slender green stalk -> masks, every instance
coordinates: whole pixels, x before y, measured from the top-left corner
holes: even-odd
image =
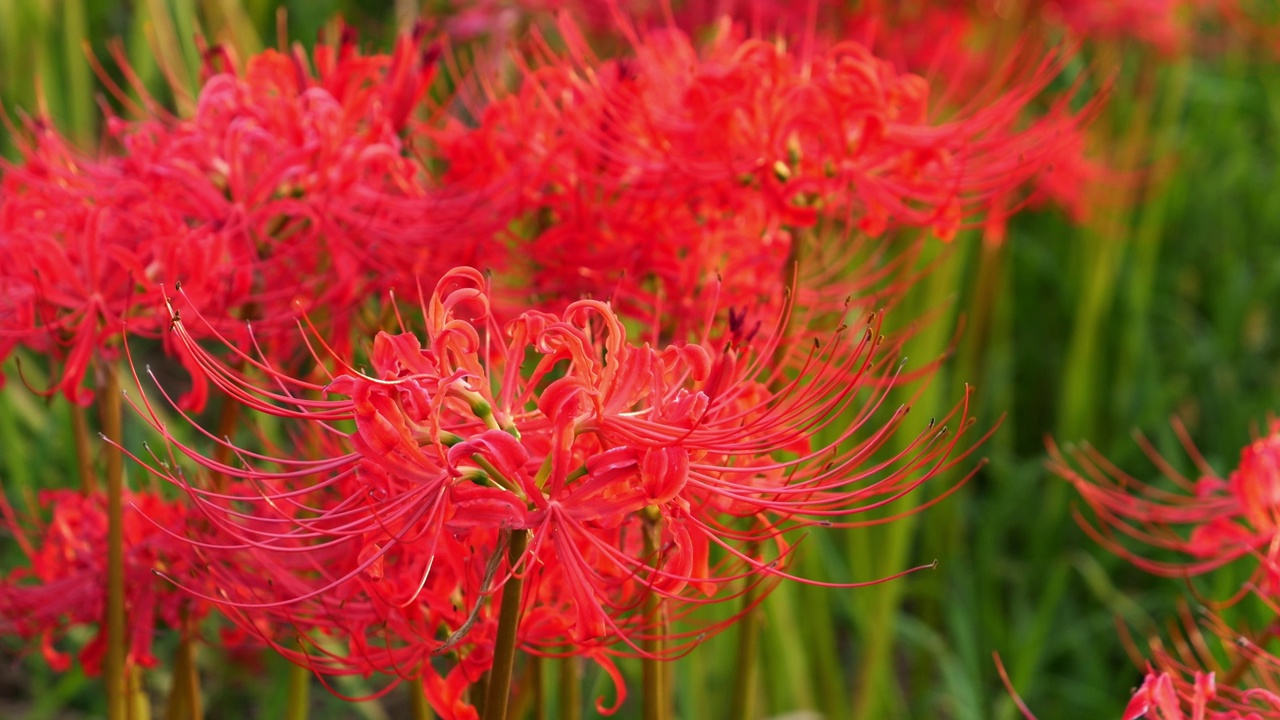
[[[151,711],[149,699],[143,684],[143,667],[131,664],[128,668],[126,674],[128,687],[127,702],[127,709],[129,720],[151,720]]]
[[[746,590],[742,597],[744,613],[738,621],[735,631],[737,636],[737,655],[735,659],[734,689],[730,702],[730,708],[728,716],[731,720],[748,720],[755,717],[757,692],[758,668],[757,658],[759,643],[759,611],[756,606],[759,598],[759,584],[754,584]]]
[[[84,148],[90,146],[94,139],[96,111],[91,73],[82,45],[90,38],[85,0],[62,0],[58,22],[63,36],[64,86],[62,90],[65,118],[63,126],[71,137]]]
[[[1097,187],[1094,192],[1099,194],[1096,204],[1104,211],[1086,234],[1085,242],[1078,244],[1081,255],[1080,267],[1085,270],[1084,299],[1077,311],[1065,365],[1057,432],[1064,439],[1071,441],[1092,434],[1097,416],[1098,400],[1107,396],[1094,390],[1101,385],[1096,371],[1110,364],[1099,359],[1099,340],[1106,337],[1106,320],[1117,289],[1117,277],[1121,268],[1132,218],[1132,188]],[[1149,145],[1148,139],[1154,106],[1149,88],[1135,87],[1131,109],[1133,116],[1127,127],[1105,154],[1110,156],[1118,170],[1129,171],[1137,168]],[[1101,67],[1119,67],[1119,50],[1109,43],[1100,45]]]
[[[531,656],[529,668],[530,685],[531,691],[529,697],[533,707],[533,720],[546,720],[546,716],[543,686],[543,675],[545,662],[544,658],[537,656]]]
[[[519,692],[515,694],[507,712],[508,718],[525,718],[529,716],[531,710],[535,720],[543,720],[545,716],[542,692],[542,670],[543,658],[535,655],[531,655],[526,657],[518,684]]]
[[[744,613],[736,624],[735,631],[737,637],[738,651],[735,661],[734,689],[730,702],[729,717],[735,719],[754,718],[757,693],[758,664],[757,660],[760,627],[758,606],[760,599],[760,586],[757,582],[748,588],[742,597]],[[806,242],[814,241],[814,234],[797,228],[791,228],[792,240],[789,251],[788,260],[783,269],[784,292],[789,296],[794,295],[802,261],[805,255],[804,246]],[[789,350],[789,336],[794,333],[794,323],[788,322],[784,329],[784,335],[771,360],[771,367],[777,368]],[[774,382],[774,389],[780,388],[786,381],[780,375]],[[657,554],[657,540],[647,552]],[[754,546],[748,554],[756,552]],[[646,543],[651,539],[646,534]]]
[[[964,262],[956,287],[957,292],[968,285],[968,300],[961,305],[964,322],[962,337],[958,338],[954,360],[939,370],[940,377],[948,379],[947,386],[956,387],[966,382],[976,383],[988,391],[989,368],[997,361],[996,353],[1009,341],[1000,335],[999,314],[1003,308],[1000,292],[1008,287],[1005,278],[1009,252],[1008,242],[994,243],[973,233],[956,239],[955,262]],[[918,542],[923,557],[946,559],[954,555],[954,548],[962,547],[967,537],[969,517],[964,513],[974,486],[966,486],[945,502],[929,509],[926,522],[922,523]],[[941,626],[947,607],[947,572],[923,573],[912,579],[924,600],[913,613],[933,627]],[[920,663],[922,681],[914,685],[918,688],[926,688],[932,684],[937,669],[927,663]],[[983,409],[1006,412],[1010,406],[983,401]],[[996,437],[1002,439],[1013,437],[1011,432],[997,432]],[[983,455],[990,456],[992,443],[988,440],[988,445],[981,450]],[[942,412],[940,405],[930,412]]]
[[[856,594],[859,611],[860,629],[863,639],[858,676],[851,699],[852,717],[867,718],[900,716],[904,711],[898,686],[891,675],[898,613],[907,582],[900,580],[863,589]],[[888,576],[910,564],[908,558],[919,524],[919,516],[911,514],[886,525],[850,533],[847,550],[855,568],[869,569],[877,576]],[[949,306],[959,287],[963,263],[956,252],[939,259],[939,253],[951,252],[935,242],[925,246],[923,261],[938,264],[915,294],[905,300],[901,310],[890,314],[909,318],[936,313]],[[953,331],[952,314],[942,313],[913,337],[910,356],[931,359],[946,353]],[[948,376],[944,369],[938,371],[928,387],[920,391],[910,416],[917,423],[948,412]],[[900,513],[916,506],[923,498],[914,492],[893,506]],[[904,447],[913,440],[907,425],[893,441],[895,447]]]
[[[195,76],[195,68],[199,68],[199,54],[194,43],[196,15],[192,0],[146,0],[139,14],[147,13],[146,38],[131,48],[131,56],[145,58],[143,66],[149,72],[158,71],[173,90],[174,102],[180,114],[186,116],[194,112],[194,98],[190,90]],[[185,28],[185,32],[179,32],[176,28]]]
[[[169,720],[191,720],[189,713],[190,707],[189,697],[190,693],[189,675],[187,669],[189,658],[184,646],[185,638],[175,650],[172,669],[173,678],[166,706],[165,717]]]
[[[31,449],[19,427],[18,410],[13,400],[14,394],[0,394],[0,448],[4,449],[3,458],[0,462],[0,485],[4,494],[11,498],[18,498],[29,508],[37,507],[37,502],[33,493],[34,485],[31,468],[36,467],[30,458]]]
[[[105,445],[108,527],[107,556],[106,649],[104,661],[104,679],[106,683],[109,720],[124,720],[128,715],[128,690],[126,658],[123,515],[123,458],[119,449],[109,443]],[[99,365],[98,404],[103,431],[106,438],[117,443],[122,441],[121,394],[118,373],[112,364],[101,360]]]
[[[242,405],[228,397],[224,399],[219,414],[217,429],[217,437],[234,441],[235,432],[240,419],[240,410]],[[218,444],[213,451],[213,457],[215,461],[224,465],[230,462],[232,453],[228,445]],[[228,481],[226,475],[214,471],[211,478],[212,488],[217,491],[226,490]]]
[[[1115,388],[1139,387],[1143,380],[1153,383],[1149,370],[1155,360],[1149,355],[1152,344],[1148,328],[1159,270],[1162,241],[1166,231],[1172,205],[1170,187],[1173,177],[1156,178],[1144,193],[1139,221],[1131,238],[1132,256],[1129,275],[1124,285],[1127,295],[1125,331],[1120,333],[1123,348],[1117,370]],[[1186,108],[1186,98],[1191,66],[1190,58],[1185,58],[1172,68],[1163,89],[1161,106],[1153,129],[1151,158],[1170,158],[1185,135],[1178,119]]]
[[[1133,188],[1099,188],[1094,192],[1111,194],[1109,198],[1097,197],[1100,212],[1097,221],[1085,230],[1083,241],[1077,245],[1080,254],[1078,264],[1084,275],[1082,299],[1077,308],[1063,373],[1055,435],[1061,440],[1072,442],[1104,432],[1107,428],[1099,427],[1104,401],[1111,396],[1097,390],[1106,385],[1100,371],[1113,365],[1112,352],[1105,344],[1112,336],[1109,319],[1116,295],[1122,284],[1118,281],[1126,255],[1132,248],[1129,241],[1133,216]],[[1107,153],[1119,171],[1136,170],[1149,147],[1149,136],[1155,106],[1149,88],[1133,87],[1132,117],[1122,133],[1118,130]],[[1067,483],[1053,483],[1043,497],[1042,514],[1049,520],[1034,549],[1037,557],[1045,557],[1060,536],[1060,528],[1067,517],[1066,506],[1070,491]],[[1102,48],[1118,58],[1107,62],[1118,63],[1119,50],[1104,44]]]
[[[310,706],[310,690],[312,675],[310,669],[300,665],[290,665],[288,673],[285,720],[308,720]]]
[[[575,656],[564,657],[559,662],[559,710],[558,717],[562,720],[580,720],[582,715],[581,710],[582,705],[581,690],[581,660]]]
[[[817,677],[814,666],[819,661],[814,655],[816,646],[806,641],[806,629],[803,624],[809,615],[797,611],[797,602],[802,592],[799,583],[780,582],[769,593],[767,609],[763,612],[771,619],[762,629],[758,659],[761,676],[759,687],[761,694],[773,707],[804,708],[815,708],[817,698],[815,681]]]
[[[246,13],[244,6],[239,0],[219,0],[216,5],[211,2],[205,4],[206,15],[213,15],[216,7],[216,14],[221,16],[221,28],[210,28],[211,34],[228,38],[234,45],[241,57],[247,57],[261,52],[263,45],[257,30]]]
[[[485,709],[487,696],[488,684],[490,674],[486,672],[473,684],[469,691],[472,703],[476,710],[478,716],[482,718],[486,718]]]
[[[503,587],[497,638],[495,642],[494,661],[490,672],[483,716],[484,720],[505,720],[511,689],[511,680],[515,657],[523,587],[523,578],[518,567],[527,546],[529,535],[528,531],[516,531],[511,534],[508,558],[513,575]]]
[[[422,676],[420,675],[409,682],[409,687],[411,714],[412,720],[432,720],[433,716],[432,710],[426,699],[424,686]]]
[[[72,425],[77,465],[82,489],[85,493],[91,493],[97,489],[97,480],[93,465],[93,452],[90,440],[88,419],[86,409],[72,402],[71,413]]]
[[[200,687],[198,668],[195,655],[196,649],[193,631],[188,620],[184,622],[187,626],[175,651],[173,669],[173,685],[170,692],[165,717],[169,720],[200,720],[203,716],[203,702]]]
[[[665,720],[667,714],[666,710],[668,701],[663,664],[659,658],[662,651],[662,642],[661,637],[665,624],[662,617],[663,610],[661,598],[651,591],[645,603],[645,616],[650,627],[641,645],[646,655],[642,660],[643,706],[643,720]],[[646,517],[644,537],[644,555],[656,563],[660,545],[659,520]]]
[[[146,0],[134,4],[130,28],[122,39],[129,67],[140,82],[151,94],[156,94],[162,86],[156,55],[163,55],[167,51],[149,39],[156,29],[151,14],[151,3]],[[139,93],[131,89],[129,93],[130,98],[136,101],[141,99]],[[161,94],[156,97],[165,97]]]

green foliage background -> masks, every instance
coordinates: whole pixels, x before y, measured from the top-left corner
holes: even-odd
[[[924,416],[952,405],[966,381],[975,385],[981,424],[1002,426],[982,450],[991,460],[965,489],[911,521],[869,530],[808,537],[798,573],[829,580],[867,579],[938,559],[938,569],[856,592],[784,584],[766,604],[758,695],[764,716],[809,708],[830,717],[1012,719],[1017,713],[996,675],[991,652],[999,651],[1020,693],[1042,719],[1116,717],[1142,674],[1123,651],[1114,622],[1118,615],[1143,633],[1171,616],[1184,584],[1148,577],[1099,550],[1070,519],[1074,490],[1044,470],[1046,436],[1065,444],[1086,441],[1139,477],[1157,476],[1130,436],[1138,428],[1172,459],[1190,469],[1167,423],[1179,415],[1214,468],[1226,473],[1280,396],[1280,185],[1280,73],[1274,59],[1240,44],[1204,57],[1169,60],[1148,75],[1155,119],[1143,137],[1159,156],[1147,166],[1151,182],[1134,184],[1140,200],[1114,217],[1109,230],[1079,228],[1054,211],[1019,215],[1004,246],[989,249],[976,234],[962,235],[910,302],[918,308],[946,308],[967,328],[921,405]],[[97,82],[83,51],[108,59],[111,37],[149,86],[165,98],[161,69],[172,57],[195,69],[196,50],[186,26],[250,50],[275,43],[277,5],[267,0],[11,0],[0,3],[0,98],[11,117],[44,106],[62,129],[88,148],[98,134]],[[61,484],[62,466],[71,467],[65,407],[43,405],[15,383],[0,395],[0,481],[8,493]],[[210,717],[279,717],[287,670],[275,661],[262,668],[237,668],[211,655],[204,658]],[[735,639],[727,632],[675,666],[680,717],[724,717],[734,667]],[[102,708],[98,686],[75,672],[55,677],[34,655],[11,662],[28,688],[12,692],[28,718],[95,716]],[[288,37],[308,44],[335,13],[360,28],[366,43],[386,44],[411,3],[290,0]],[[394,717],[399,697],[353,709],[317,691],[313,717]],[[1143,93],[1123,91],[1133,79],[1125,69],[1103,120],[1119,138]],[[920,358],[946,350],[953,328],[943,321],[916,341]],[[18,551],[5,542],[3,567],[12,567]],[[1155,61],[1130,50],[1125,65]],[[12,158],[13,140],[5,134],[0,144]],[[164,669],[150,674],[159,687],[166,682]],[[619,717],[638,717],[633,700]]]

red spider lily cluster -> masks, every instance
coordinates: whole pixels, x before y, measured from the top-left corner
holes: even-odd
[[[16,539],[32,566],[11,571],[0,586],[0,606],[6,611],[0,621],[0,632],[28,639],[38,638],[46,660],[54,670],[66,670],[71,659],[55,645],[70,626],[97,623],[103,612],[106,560],[102,550],[106,545],[107,529],[106,498],[102,492],[85,493],[68,490],[45,491],[40,498],[40,506],[53,509],[51,518],[31,533],[25,532],[9,504],[0,505],[7,526],[16,531]],[[192,555],[188,545],[177,536],[193,522],[184,503],[165,500],[149,492],[130,493],[124,532],[127,545],[127,601],[134,624],[129,639],[131,656],[147,668],[157,663],[152,653],[154,627],[186,628],[210,608],[196,598],[171,592],[169,585],[152,574],[155,569],[186,576],[191,570]],[[80,665],[92,676],[99,672],[105,639],[101,629],[79,654]]]
[[[1224,478],[1213,471],[1195,451],[1180,424],[1175,424],[1201,475],[1194,480],[1180,475],[1148,446],[1147,451],[1175,484],[1175,491],[1147,484],[1120,471],[1089,448],[1076,453],[1077,464],[1068,463],[1056,448],[1050,447],[1055,470],[1074,483],[1102,523],[1101,529],[1087,522],[1084,526],[1100,543],[1149,572],[1175,577],[1199,575],[1246,557],[1257,566],[1249,582],[1273,594],[1279,589],[1276,564],[1277,512],[1280,508],[1280,424],[1273,425],[1270,433],[1242,450],[1239,465]],[[1126,536],[1148,547],[1167,549],[1186,556],[1185,563],[1150,559],[1121,541]]]
[[[494,66],[461,67],[447,40],[416,27],[387,54],[363,54],[349,32],[314,51],[266,51],[241,65],[228,50],[209,47],[192,115],[177,117],[146,96],[108,119],[105,147],[95,155],[73,149],[44,121],[27,122],[22,159],[5,168],[0,202],[0,351],[47,357],[55,392],[82,406],[94,400],[90,367],[107,368],[148,341],[190,373],[191,391],[182,399],[147,381],[126,393],[137,415],[164,438],[164,450],[107,437],[160,481],[122,499],[130,662],[147,666],[158,626],[193,635],[213,607],[246,633],[322,675],[384,675],[417,680],[443,717],[476,717],[477,685],[509,640],[532,655],[589,657],[616,680],[615,708],[626,696],[617,656],[673,659],[749,612],[788,571],[798,539],[809,529],[893,522],[895,502],[966,459],[972,445],[967,393],[948,418],[914,418],[900,402],[934,367],[900,362],[911,325],[883,314],[923,272],[914,262],[921,243],[1002,219],[1087,166],[1079,127],[1098,106],[1078,99],[1079,87],[1045,98],[1067,59],[1059,51],[1003,64],[974,100],[953,104],[935,82],[878,53],[887,43],[811,35],[807,42],[763,41],[727,18],[694,39],[676,22],[634,25],[611,14],[605,43],[563,14]],[[51,662],[62,662],[65,627],[103,623],[108,502],[98,494],[58,491],[46,523],[3,513],[32,563],[0,583],[0,630],[41,641]],[[212,386],[228,421],[212,432],[201,424]],[[733,601],[735,610],[708,621],[704,606]],[[96,639],[80,655],[91,670],[102,642]],[[957,88],[971,63],[950,66]],[[903,36],[903,57],[923,44]]]
[[[1182,613],[1182,628],[1171,628],[1171,642],[1152,641],[1146,674],[1123,713],[1122,720],[1263,720],[1280,717],[1280,661],[1264,647],[1275,631],[1274,620],[1257,633],[1249,633],[1240,622],[1227,621],[1222,615],[1205,610],[1198,622],[1184,606]],[[1274,612],[1275,606],[1267,597],[1259,596],[1259,600]]]
[[[413,237],[389,230],[401,219],[429,216],[442,225],[450,222],[440,200],[428,194],[401,138],[409,110],[421,100],[434,75],[434,52],[418,38],[404,37],[391,56],[360,56],[352,40],[316,52],[314,75],[304,55],[269,51],[251,60],[242,74],[214,71],[227,57],[211,50],[194,117],[178,119],[158,111],[137,121],[107,118],[108,132],[120,151],[95,158],[74,151],[44,122],[30,122],[20,164],[6,168],[0,210],[0,260],[6,292],[0,315],[0,349],[23,345],[61,361],[56,388],[77,403],[89,403],[83,377],[94,353],[111,353],[127,323],[130,334],[160,336],[168,324],[161,285],[179,282],[223,331],[244,338],[244,320],[254,320],[259,339],[280,324],[290,331],[272,340],[286,341],[298,312],[322,314],[341,338],[359,301],[386,289],[390,259]],[[472,259],[444,248],[425,257],[437,262],[428,272]],[[198,383],[192,406],[203,406],[201,374],[192,372]]]
[[[1144,440],[1143,447],[1172,484],[1143,482],[1119,469],[1089,447],[1066,456],[1051,443],[1051,468],[1077,488],[1097,521],[1078,515],[1081,525],[1096,541],[1144,570],[1169,577],[1193,578],[1246,564],[1250,570],[1237,593],[1226,599],[1206,601],[1220,613],[1207,613],[1200,623],[1209,629],[1219,651],[1213,651],[1192,617],[1184,618],[1183,638],[1176,638],[1171,648],[1153,641],[1147,675],[1124,714],[1125,720],[1144,717],[1162,720],[1189,718],[1235,719],[1280,717],[1280,686],[1275,675],[1280,661],[1266,649],[1277,628],[1273,621],[1256,634],[1243,629],[1238,619],[1226,617],[1226,612],[1246,599],[1275,616],[1280,593],[1277,572],[1280,545],[1277,524],[1280,496],[1280,423],[1273,423],[1268,434],[1243,448],[1238,466],[1224,477],[1212,470],[1191,444],[1184,427],[1176,421],[1174,427],[1201,475],[1193,479],[1180,474]],[[1171,552],[1184,558],[1180,561],[1158,558]]]
[[[465,667],[483,669],[497,619],[486,599],[518,573],[524,577],[520,645],[533,652],[560,653],[565,646],[610,666],[613,653],[673,657],[735,618],[704,626],[689,618],[676,634],[666,629],[701,605],[729,600],[787,575],[788,530],[851,523],[843,518],[893,501],[960,459],[957,434],[931,422],[916,439],[889,453],[886,446],[906,417],[902,407],[867,433],[900,369],[874,326],[836,329],[826,340],[781,347],[785,327],[745,337],[738,321],[722,339],[654,346],[629,341],[624,323],[607,303],[580,299],[557,315],[533,309],[502,325],[495,320],[483,277],[473,269],[449,272],[423,307],[423,334],[379,332],[369,354],[370,371],[358,373],[340,358],[325,385],[299,381],[260,358],[239,353],[269,384],[256,384],[204,352],[185,329],[199,320],[182,319],[174,331],[219,387],[255,410],[297,420],[294,446],[278,457],[242,453],[236,465],[220,463],[174,440],[172,444],[217,475],[253,491],[194,487],[172,460],[151,469],[184,488],[213,524],[210,534],[190,537],[220,568],[192,592],[262,629],[266,641],[326,672],[410,672],[441,651],[459,652]],[[346,653],[327,646],[299,653],[268,631],[284,623],[290,640],[304,626],[338,640]],[[528,548],[505,564],[494,564],[517,533]],[[839,418],[848,424],[820,442],[814,434]],[[962,406],[944,422],[963,430],[967,420]],[[663,618],[645,610],[653,596],[663,600]],[[349,433],[334,430],[344,420],[355,425]],[[659,651],[644,643],[661,638]]]

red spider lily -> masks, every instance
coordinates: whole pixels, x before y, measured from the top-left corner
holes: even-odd
[[[899,72],[919,74],[929,80],[934,107],[961,115],[994,102],[1019,84],[1018,69],[1034,65],[1058,40],[1045,40],[1024,27],[1013,41],[1004,42],[1000,32],[993,32],[993,19],[974,12],[971,2],[914,5],[872,3],[846,21],[848,35],[867,44],[876,54],[892,62]],[[1074,223],[1088,219],[1098,198],[1087,191],[1092,187],[1132,182],[1087,153],[1084,128],[1079,126],[1058,136],[1058,144],[1040,159],[1041,167],[1024,189],[995,196],[986,204],[984,229],[988,242],[997,244],[1004,239],[1006,223],[1015,212],[1026,207],[1052,206],[1062,209]],[[1084,112],[1085,118],[1100,110],[1106,91]],[[1039,110],[1029,106],[1024,113],[1030,118]],[[1104,83],[1114,67],[1102,70]]]
[[[76,491],[52,490],[40,494],[40,506],[53,509],[51,518],[28,534],[9,505],[0,498],[0,514],[30,562],[30,567],[13,570],[0,583],[0,632],[28,639],[40,638],[42,653],[50,666],[59,671],[67,669],[70,658],[56,647],[72,625],[98,625],[99,630],[78,655],[82,667],[89,676],[99,673],[105,644],[106,556],[107,518],[105,493],[84,494]],[[157,663],[151,652],[153,638],[160,627],[186,632],[204,615],[209,606],[152,574],[153,568],[184,577],[193,569],[191,544],[177,538],[191,520],[185,506],[146,492],[127,493],[124,517],[126,600],[129,662],[151,667]]]
[[[1265,649],[1276,631],[1275,624],[1256,636],[1230,624],[1220,615],[1205,611],[1197,622],[1184,605],[1180,610],[1182,627],[1171,626],[1171,642],[1167,644],[1158,639],[1152,640],[1145,678],[1126,708],[1122,720],[1259,720],[1280,718],[1280,660]],[[1272,604],[1263,597],[1257,596],[1263,603]],[[1136,654],[1131,642],[1130,652]]]
[[[548,297],[652,298],[656,288],[664,298],[695,298],[712,268],[724,275],[722,306],[752,305],[769,296],[796,258],[805,258],[798,235],[860,230],[874,236],[891,227],[924,227],[948,239],[977,211],[1008,195],[1039,174],[1068,146],[1083,118],[1058,101],[1039,121],[1023,122],[1027,106],[1057,74],[1063,59],[1054,53],[1010,81],[1002,94],[943,122],[930,109],[930,85],[919,76],[901,73],[853,41],[799,53],[764,41],[742,40],[726,23],[701,45],[674,29],[645,31],[622,25],[630,47],[625,57],[605,61],[594,55],[571,22],[564,18],[557,28],[568,48],[561,52],[536,39],[518,90],[507,95],[483,86],[474,101],[479,127],[456,123],[435,137],[448,167],[446,182],[483,187],[514,176],[523,190],[524,220],[512,228],[513,242],[527,245],[535,289]]]
[[[137,291],[137,283],[154,284],[146,275],[144,243],[154,225],[146,209],[99,180],[58,134],[44,123],[32,123],[22,165],[7,167],[0,191],[0,287],[0,349],[6,353],[21,343],[63,360],[50,393],[61,391],[69,400],[86,406],[93,394],[82,386],[83,377],[97,351],[118,336],[126,320],[147,307],[148,295]],[[162,297],[154,290],[149,301],[158,302]]]
[[[300,422],[294,456],[238,450],[240,466],[217,462],[167,435],[173,446],[213,473],[248,481],[232,491],[192,485],[173,463],[151,463],[149,469],[186,489],[218,532],[200,546],[229,552],[205,580],[183,583],[256,632],[272,634],[278,621],[340,639],[343,651],[316,642],[315,653],[295,657],[323,672],[389,671],[408,677],[439,652],[487,653],[491,609],[483,602],[517,572],[525,577],[520,643],[530,651],[554,654],[566,647],[600,660],[613,653],[651,655],[643,640],[663,637],[663,658],[678,654],[731,621],[673,636],[646,608],[648,597],[663,598],[670,620],[787,577],[788,531],[811,526],[876,524],[885,520],[851,521],[847,516],[885,506],[962,459],[957,440],[969,423],[963,404],[950,419],[961,433],[933,426],[892,453],[886,446],[905,419],[905,407],[877,419],[887,391],[898,383],[898,366],[883,353],[877,325],[837,331],[819,343],[783,346],[785,322],[763,339],[732,331],[722,340],[655,347],[630,343],[626,326],[605,302],[573,302],[560,316],[531,310],[499,328],[481,274],[461,268],[447,275],[423,306],[425,335],[379,333],[372,347],[367,375],[334,356],[338,371],[324,384],[291,377],[265,359],[231,349],[242,364],[275,384],[265,388],[205,353],[188,330],[189,318],[173,322],[175,336],[234,401]],[[505,538],[514,532],[531,532],[528,549],[513,566],[504,559]],[[158,415],[146,410],[153,425],[165,433]]]
[[[359,55],[354,36],[345,33],[339,48],[321,46],[314,55],[315,75],[300,48],[290,54],[269,50],[250,59],[242,74],[236,71],[228,54],[210,54],[194,117],[180,120],[162,116],[139,123],[113,122],[113,130],[125,149],[132,172],[160,204],[196,225],[224,235],[237,276],[228,282],[225,302],[254,305],[254,317],[293,317],[298,298],[334,314],[334,322],[346,320],[343,310],[365,295],[374,274],[392,266],[382,255],[389,228],[397,223],[396,202],[420,201],[425,194],[420,170],[402,139],[410,113],[419,105],[434,75],[439,48],[426,45],[421,30],[399,38],[394,55]]]
[[[147,120],[129,122],[114,118],[109,127],[125,151],[128,174],[140,183],[156,205],[185,221],[196,238],[208,236],[216,245],[212,274],[184,264],[167,275],[188,285],[186,291],[222,333],[246,341],[240,321],[254,319],[258,342],[279,342],[293,333],[270,334],[271,327],[290,328],[299,311],[330,327],[331,342],[344,344],[357,307],[401,274],[436,278],[453,265],[483,257],[494,267],[502,266],[500,248],[468,241],[464,225],[501,226],[500,189],[488,187],[485,199],[491,214],[475,213],[476,199],[433,190],[409,129],[412,117],[440,112],[425,100],[436,73],[440,44],[428,42],[423,26],[399,38],[391,55],[361,55],[353,33],[344,32],[337,46],[319,46],[310,60],[298,46],[288,53],[269,50],[250,59],[241,72],[229,52],[216,48],[206,53],[205,77],[192,118],[173,118],[149,106]],[[165,259],[192,262],[186,236],[163,248]],[[446,244],[435,239],[447,232],[453,239]],[[190,289],[199,280],[209,291]],[[284,359],[290,348],[272,354]]]
[[[1243,448],[1239,465],[1225,479],[1212,470],[1195,450],[1180,423],[1173,425],[1202,475],[1194,481],[1179,474],[1143,440],[1142,445],[1150,457],[1177,487],[1172,491],[1137,480],[1109,463],[1088,446],[1074,453],[1072,462],[1050,442],[1051,469],[1074,484],[1097,517],[1098,527],[1080,518],[1082,527],[1101,544],[1149,572],[1177,577],[1201,574],[1246,556],[1258,559],[1258,583],[1268,592],[1274,592],[1278,586],[1277,545],[1277,515],[1280,505],[1280,423],[1273,423],[1271,433]],[[1187,562],[1156,561],[1130,549],[1121,537],[1128,537],[1150,547],[1168,549],[1191,556]]]
[[[1202,16],[1241,17],[1235,2],[1221,0],[1077,0],[1073,2],[1043,2],[1039,14],[1050,22],[1065,25],[1072,33],[1097,41],[1129,40],[1147,45],[1164,54],[1171,55],[1189,46],[1196,29],[1197,22]]]
[[[1122,625],[1121,635],[1137,663],[1145,667],[1143,682],[1134,692],[1120,720],[1273,720],[1280,717],[1280,659],[1263,648],[1275,635],[1277,627],[1274,622],[1264,633],[1254,637],[1233,628],[1220,616],[1205,610],[1198,623],[1184,603],[1180,608],[1181,623],[1170,624],[1171,641],[1167,644],[1158,638],[1151,641],[1150,658],[1144,658]],[[995,659],[1000,677],[1025,718],[1037,720],[1013,688],[998,654]]]
[[[1266,702],[1272,712],[1258,712],[1252,708],[1224,710],[1216,710],[1212,706],[1217,697],[1217,688],[1212,673],[1195,673],[1189,682],[1168,673],[1148,673],[1121,716],[1121,720],[1138,720],[1140,716],[1150,720],[1262,720],[1268,717],[1280,717],[1280,697],[1264,691],[1253,693],[1253,697]]]
[[[0,352],[23,342],[41,351],[68,348],[56,388],[80,403],[90,398],[80,387],[88,360],[127,324],[133,334],[159,335],[167,320],[158,283],[180,284],[222,334],[247,343],[242,321],[255,319],[259,342],[277,343],[294,338],[292,320],[300,311],[329,326],[333,343],[345,343],[357,307],[401,274],[436,278],[453,265],[483,257],[491,266],[502,267],[500,247],[467,241],[464,225],[484,227],[481,237],[504,225],[500,187],[487,188],[484,198],[492,214],[475,213],[476,197],[433,191],[417,151],[406,138],[411,116],[435,111],[423,101],[434,77],[440,49],[420,29],[401,37],[391,55],[361,55],[350,32],[337,47],[321,46],[312,63],[299,48],[288,54],[269,50],[251,59],[241,74],[227,51],[207,51],[204,78],[192,118],[173,118],[149,98],[139,107],[117,88],[117,94],[142,120],[110,117],[106,124],[120,156],[94,159],[73,151],[47,124],[34,123],[20,164],[6,169],[0,211]],[[200,407],[204,388],[198,384],[189,404]],[[286,346],[272,353],[282,361],[295,350]],[[453,233],[450,243],[436,241],[446,228]]]
[[[1234,0],[1033,0],[1010,7],[1000,7],[990,0],[933,0],[928,3],[901,4],[874,0],[863,4],[865,14],[873,17],[896,18],[927,15],[937,12],[959,12],[969,14],[989,26],[1012,19],[1019,33],[1036,32],[1046,35],[1046,27],[1055,32],[1065,31],[1075,38],[1092,42],[1128,41],[1147,46],[1167,56],[1187,49],[1206,22],[1222,22],[1249,34],[1261,34],[1262,25]]]
[[[1249,691],[1231,694],[1240,696],[1244,704],[1234,707],[1235,702],[1220,703],[1214,673],[1194,672],[1190,679],[1152,670],[1147,673],[1142,684],[1135,692],[1121,716],[1121,720],[1257,720],[1273,720],[1280,717],[1280,697],[1266,691]],[[1014,695],[1026,720],[1036,720],[1035,715]],[[1269,707],[1259,709],[1260,703]]]

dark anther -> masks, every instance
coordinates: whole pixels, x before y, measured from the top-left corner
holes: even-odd
[[[618,82],[626,82],[634,80],[638,77],[638,73],[635,68],[633,62],[626,58],[622,58],[615,63],[617,78]]]
[[[746,331],[746,323],[748,311],[745,305],[740,311],[734,307],[729,307],[729,316],[730,342],[732,346],[737,347],[750,342],[762,326],[759,320],[751,327],[750,332]]]
[[[340,45],[344,47],[350,47],[355,45],[358,39],[357,31],[351,25],[343,25],[340,38]]]
[[[436,41],[427,46],[423,51],[420,59],[422,67],[429,67],[437,63],[443,52],[440,42]]]

